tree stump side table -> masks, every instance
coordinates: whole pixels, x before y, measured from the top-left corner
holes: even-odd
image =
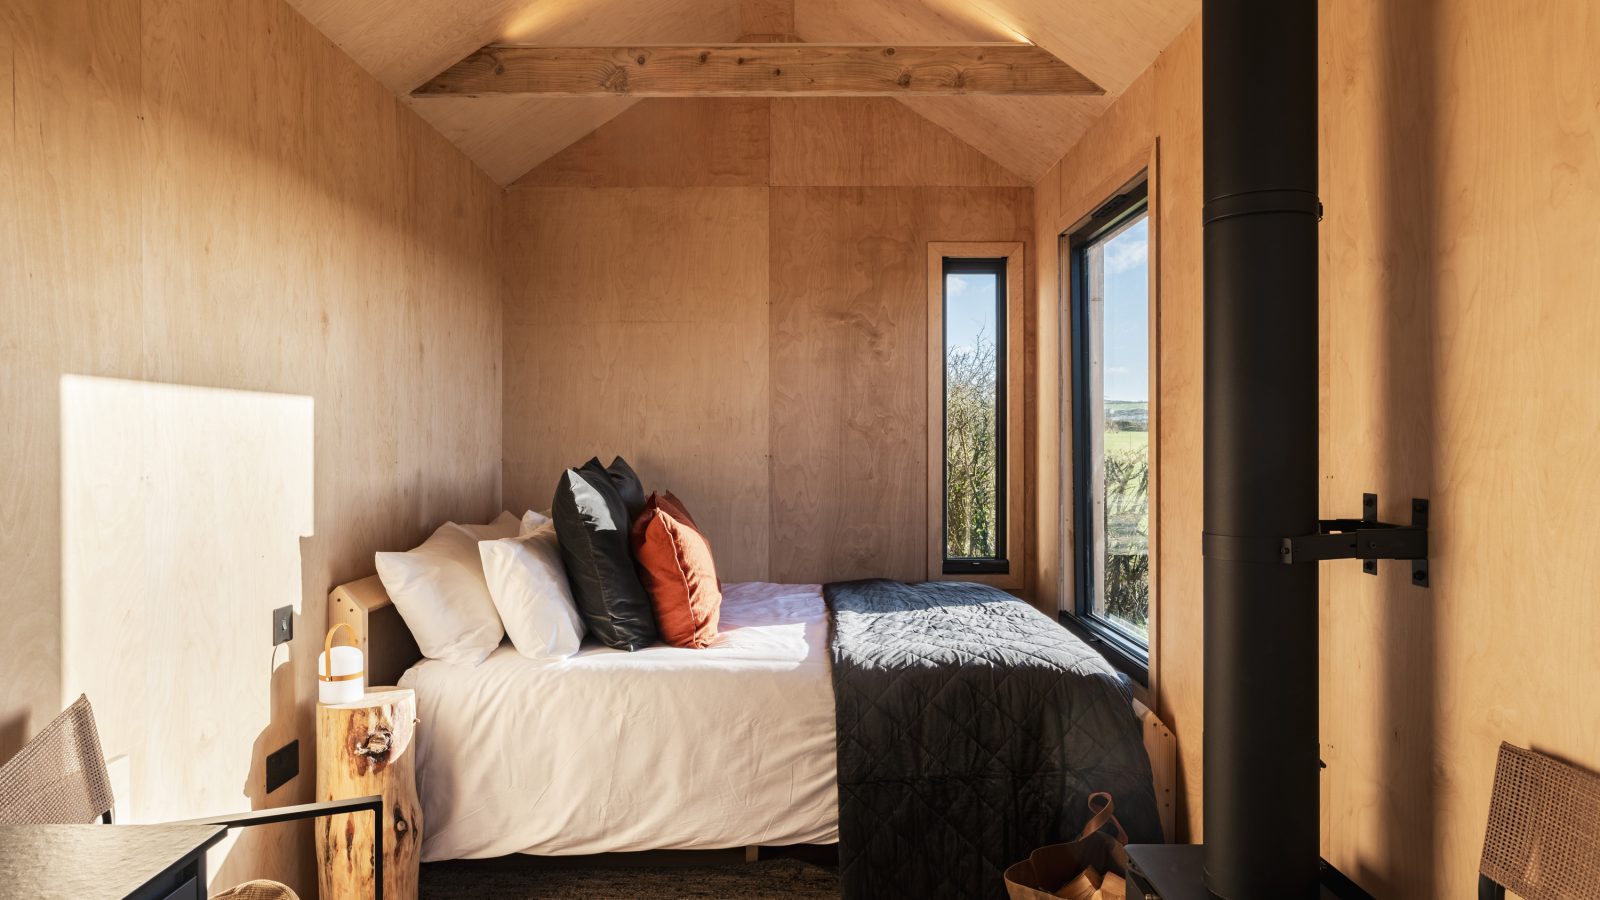
[[[358,702],[317,706],[317,799],[321,801],[381,794],[384,801],[384,895],[387,900],[415,900],[417,896],[423,820],[415,782],[416,699],[412,690],[389,687],[372,687]],[[373,835],[370,813],[334,815],[318,819],[315,830],[319,885],[321,900],[365,900],[374,896],[372,860]]]

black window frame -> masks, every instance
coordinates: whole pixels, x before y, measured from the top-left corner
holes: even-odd
[[[1008,257],[947,257],[942,258],[941,309],[941,332],[938,337],[941,356],[941,384],[942,421],[940,470],[941,498],[945,506],[940,509],[941,571],[943,575],[1009,575],[1011,571],[1008,552],[1007,477],[1008,339],[1007,309],[1008,305]],[[992,274],[996,279],[995,303],[996,428],[995,557],[949,557],[948,514],[948,336],[944,324],[948,318],[948,278],[959,274]]]
[[[1061,610],[1059,618],[1069,629],[1096,648],[1118,668],[1146,687],[1149,682],[1149,640],[1142,641],[1094,613],[1092,574],[1094,539],[1093,505],[1089,492],[1089,405],[1104,399],[1088,397],[1089,343],[1093,336],[1087,330],[1088,273],[1084,258],[1088,249],[1149,211],[1148,177],[1143,176],[1097,208],[1081,226],[1062,237],[1064,270],[1068,272],[1066,298],[1070,311],[1071,433],[1074,534],[1074,598],[1072,611]],[[1152,558],[1150,570],[1153,576],[1156,561]],[[1151,328],[1155,324],[1146,311]]]

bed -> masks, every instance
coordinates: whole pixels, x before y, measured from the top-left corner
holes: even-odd
[[[1089,790],[1115,790],[1137,840],[1161,840],[1171,784],[1154,788],[1145,747],[1158,724],[1148,714],[1142,727],[1125,687],[1098,656],[1020,601],[980,585],[867,582],[832,585],[729,584],[722,607],[724,635],[704,651],[658,646],[631,653],[587,645],[573,658],[556,662],[527,660],[506,644],[475,669],[418,659],[375,577],[334,590],[329,619],[351,622],[368,652],[372,683],[399,682],[419,695],[418,785],[425,810],[423,860],[833,843],[838,840],[844,896],[1002,896],[998,872],[1024,842],[1053,839],[1082,825],[1076,800]],[[1004,734],[1009,726],[994,717],[1038,708],[1066,710],[1049,729],[1023,723],[1016,739],[979,746],[973,733]],[[958,868],[971,889],[950,892],[938,879]]]
[[[724,591],[721,633],[712,647],[696,650],[659,645],[631,653],[589,643],[575,656],[559,661],[529,660],[507,643],[476,669],[423,659],[399,680],[416,691],[420,718],[418,772],[426,822],[422,860],[493,857],[514,853],[564,855],[659,849],[698,849],[836,842],[837,838],[834,712],[827,651],[827,619],[818,585],[730,584]]]

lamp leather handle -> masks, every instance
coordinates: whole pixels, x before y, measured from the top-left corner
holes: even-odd
[[[330,682],[350,681],[362,677],[364,673],[364,669],[355,673],[337,676],[332,674],[332,659],[331,652],[335,635],[341,629],[345,629],[350,632],[351,643],[345,646],[359,647],[355,640],[355,631],[347,622],[340,622],[331,627],[328,631],[325,640],[322,669],[318,676],[320,680]]]

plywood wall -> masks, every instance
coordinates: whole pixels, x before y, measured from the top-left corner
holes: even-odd
[[[926,569],[926,246],[929,241],[1031,241],[1031,189],[979,153],[888,100],[653,100],[642,102],[538,168],[510,189],[506,211],[505,472],[507,503],[546,507],[561,467],[617,452],[635,461],[647,484],[680,493],[711,534],[722,576],[731,580],[818,581],[874,575],[921,578]]]
[[[514,241],[506,276],[518,289],[506,312],[505,486],[509,499],[520,508],[548,509],[562,468],[580,464],[591,455],[627,457],[651,489],[669,489],[684,499],[713,540],[726,580],[750,579],[762,574],[769,543],[766,529],[748,525],[764,520],[769,504],[765,439],[768,427],[766,191],[755,187],[531,188],[516,194],[506,219]]]
[[[1154,221],[1152,241],[1154,315],[1157,345],[1152,387],[1159,410],[1154,444],[1159,475],[1155,517],[1157,556],[1153,570],[1156,609],[1152,637],[1152,707],[1179,738],[1179,835],[1198,837],[1200,801],[1201,628],[1199,539],[1201,528],[1201,277],[1198,209],[1201,203],[1199,57],[1199,24],[1189,27],[1093,126],[1088,135],[1036,184],[1036,242],[1052,250],[1037,254],[1038,388],[1035,398],[1040,479],[1036,520],[1040,547],[1035,573],[1040,605],[1052,609],[1071,604],[1072,545],[1070,443],[1063,440],[1062,422],[1069,421],[1070,393],[1062,358],[1066,327],[1058,248],[1060,235],[1077,226],[1141,170],[1149,170]]]
[[[1403,518],[1412,495],[1431,498],[1432,589],[1413,589],[1397,565],[1370,579],[1347,567],[1330,567],[1324,576],[1323,725],[1331,775],[1328,853],[1381,896],[1469,895],[1484,826],[1496,745],[1506,739],[1600,771],[1600,665],[1595,662],[1600,555],[1590,524],[1600,495],[1600,358],[1593,350],[1600,331],[1600,260],[1594,252],[1600,193],[1600,10],[1586,3],[1503,4],[1482,0],[1401,4],[1323,2],[1323,123],[1322,153],[1323,232],[1324,508],[1346,509],[1366,489],[1380,493],[1382,514]]]
[[[1582,3],[1515,6],[1479,0],[1400,3],[1321,2],[1322,390],[1322,505],[1324,516],[1352,515],[1364,491],[1378,491],[1384,517],[1405,520],[1412,495],[1432,499],[1433,587],[1414,589],[1401,565],[1367,578],[1354,563],[1323,563],[1321,732],[1324,760],[1324,853],[1377,897],[1466,897],[1473,891],[1497,744],[1506,739],[1600,770],[1600,668],[1593,660],[1600,567],[1588,521],[1600,483],[1594,424],[1600,420],[1600,359],[1591,349],[1599,329],[1600,263],[1591,249],[1600,202],[1600,17]],[[1158,144],[1161,440],[1159,710],[1178,735],[1188,837],[1200,839],[1201,501],[1200,65],[1198,23],[1181,36],[1037,188],[1038,242],[1049,240],[1101,197],[1105,182],[1131,155]],[[1042,491],[1049,492],[1060,395],[1044,376],[1038,396]],[[1041,591],[1055,583],[1065,562],[1041,501]],[[1039,254],[1040,330],[1049,335],[1058,301],[1050,255]],[[1042,374],[1053,367],[1048,339],[1039,347]]]
[[[8,581],[0,600],[0,754],[3,758],[82,690],[94,701],[122,812],[131,821],[154,821],[311,799],[313,671],[329,586],[370,571],[373,550],[408,546],[445,518],[484,519],[498,506],[500,444],[498,188],[280,0],[20,0],[0,8],[0,400],[7,422],[0,444],[0,566]],[[311,897],[309,826],[256,829],[211,858],[218,885],[258,876],[283,878]],[[302,776],[269,796],[263,783],[263,755],[298,736]],[[271,609],[296,607],[296,639],[274,655],[268,635]]]

